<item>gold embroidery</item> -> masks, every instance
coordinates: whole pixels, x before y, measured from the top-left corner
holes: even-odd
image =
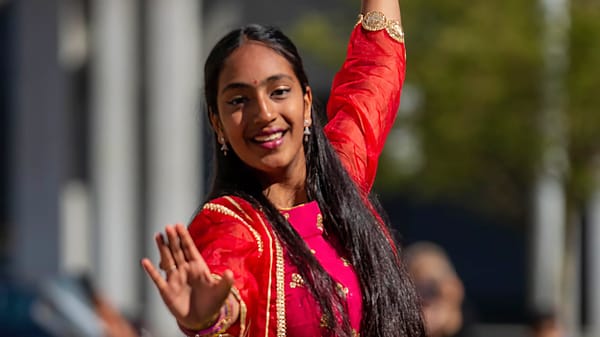
[[[352,329],[352,333],[353,337],[358,337],[360,336],[360,332],[359,334],[355,329]]]
[[[291,278],[290,287],[293,288],[300,287],[304,286],[304,281],[301,275],[300,275],[296,273],[292,273]]]
[[[223,205],[218,204],[214,203],[208,203],[203,206],[203,210],[204,209],[211,211],[220,213],[234,218],[244,224],[254,237],[257,243],[259,253],[262,254],[264,249],[262,240],[258,232],[243,219],[237,214],[230,209]]]
[[[345,298],[346,298],[349,292],[349,289],[338,282],[337,285],[338,290],[341,296]]]
[[[231,291],[235,298],[239,301],[240,305],[240,312],[239,316],[240,322],[240,336],[244,336],[245,330],[246,330],[246,326],[249,325],[246,321],[247,313],[247,307],[239,292],[239,290],[235,287],[231,287]]]
[[[285,305],[285,298],[284,275],[285,271],[283,257],[283,251],[278,241],[271,236],[270,230],[261,217],[258,217],[269,240],[269,246],[272,247],[274,242],[276,253],[276,262],[275,269],[276,267],[277,297],[276,303],[277,327],[277,337],[286,337]],[[267,292],[265,335],[265,337],[268,337],[270,317],[271,291],[273,266],[273,249],[271,249],[269,256],[269,278]]]
[[[277,333],[278,337],[286,337],[286,328],[285,305],[285,268],[284,263],[283,250],[277,238],[275,238],[276,254],[276,262],[277,294],[276,307],[277,305]]]
[[[284,213],[283,215],[286,220],[288,220],[290,216],[289,213]]]
[[[244,215],[248,221],[252,222],[253,221],[251,216],[246,213],[239,203],[229,196],[225,196],[223,197],[227,200],[238,209],[238,211]]]
[[[386,25],[386,30],[390,37],[399,42],[404,43],[404,33],[401,25],[400,22],[396,21],[389,21],[387,27]]]
[[[310,249],[310,251],[313,255],[317,253],[316,252],[314,249]]]
[[[267,289],[267,297],[266,306],[265,311],[266,309],[265,330],[265,337],[269,337],[268,336],[270,321],[270,316],[271,294],[272,275],[273,269],[273,256],[272,237],[270,234],[269,230],[261,217],[260,221],[262,225],[269,240],[269,271]]]
[[[377,31],[385,29],[390,37],[395,40],[401,43],[404,43],[404,33],[401,25],[399,21],[395,20],[391,20],[387,18],[382,12],[376,11],[371,11],[364,15],[360,13],[357,25],[361,24],[364,29],[368,31]]]
[[[320,326],[321,328],[325,328],[328,327],[329,323],[328,325],[328,320],[326,316],[324,315],[322,315],[320,321]]]
[[[322,232],[324,231],[323,220],[323,218],[321,214],[318,214],[317,217],[317,221],[316,225],[318,229]]]
[[[289,207],[283,207],[277,209],[280,211],[288,211],[293,209],[298,208],[305,205],[309,203],[310,202],[308,202],[299,204]]]
[[[384,29],[386,26],[386,20],[385,14],[379,11],[371,11],[364,15],[360,14],[358,22],[359,21],[364,29],[370,31],[376,31]]]
[[[206,203],[203,207],[203,209],[207,209],[208,210],[217,212],[226,215],[230,216],[240,221],[245,222],[240,216],[225,206],[223,205],[212,203]]]
[[[350,266],[350,262],[345,258],[341,257],[341,261],[343,262],[343,265],[347,267]]]
[[[265,328],[265,337],[268,337],[270,318],[270,310],[272,281],[273,263],[273,241],[276,254],[276,261],[275,265],[276,273],[276,287],[277,293],[276,306],[277,328],[277,337],[286,337],[285,304],[285,282],[284,278],[285,272],[284,257],[283,250],[278,240],[272,237],[269,226],[264,221],[260,215],[259,219],[269,241],[269,247],[271,247],[269,257],[269,278],[267,292],[266,323]],[[252,221],[252,219],[233,198],[226,196],[225,198],[229,201],[250,221]],[[257,232],[252,228],[258,239],[261,239]],[[247,327],[247,332],[251,330],[249,328],[250,322]],[[260,241],[260,247],[262,247],[262,241]]]

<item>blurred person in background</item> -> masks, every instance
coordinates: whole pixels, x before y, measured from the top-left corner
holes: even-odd
[[[537,310],[532,313],[530,322],[531,334],[532,337],[565,337],[566,333],[562,324],[557,314],[553,311],[543,311]]]
[[[405,70],[405,51],[398,0],[363,0],[360,20],[352,32],[346,61],[334,80],[327,111],[329,122],[322,127],[301,59],[293,43],[280,30],[259,25],[251,25],[232,31],[215,45],[205,64],[205,99],[215,139],[215,178],[206,202],[186,229],[183,225],[169,226],[155,237],[164,276],[147,258],[141,262],[183,332],[190,336],[215,336],[223,334],[237,336],[353,336],[372,337],[425,336],[415,291],[403,266],[395,244],[369,196],[374,179],[379,157],[397,112]]]
[[[76,336],[81,337],[136,337],[143,336],[143,328],[123,315],[94,287],[88,274],[66,274],[47,279],[40,284],[39,291],[29,310],[34,321],[47,333],[51,336],[60,337]]]
[[[125,317],[102,296],[97,294],[95,298],[95,310],[102,322],[104,332],[106,337],[136,337],[143,336],[143,333],[138,333],[139,328],[135,328],[137,327]]]
[[[428,337],[458,337],[475,336],[469,328],[471,317],[466,316],[464,310],[465,291],[463,283],[457,274],[445,250],[435,243],[422,241],[408,245],[404,253],[405,262],[422,302],[423,308],[423,316]]]

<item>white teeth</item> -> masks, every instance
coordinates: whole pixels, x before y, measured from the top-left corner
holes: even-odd
[[[258,136],[254,137],[254,140],[258,142],[266,142],[278,139],[282,137],[283,133],[284,132],[276,132],[278,133],[274,133],[267,136]]]

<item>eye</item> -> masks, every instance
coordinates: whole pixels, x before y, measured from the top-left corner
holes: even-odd
[[[228,104],[236,106],[234,105],[237,105],[242,104],[246,102],[247,102],[247,98],[243,96],[236,96],[234,97],[228,101],[227,102]]]
[[[282,98],[286,96],[291,90],[290,88],[285,87],[283,88],[278,88],[273,91],[271,95],[273,97],[277,97]]]

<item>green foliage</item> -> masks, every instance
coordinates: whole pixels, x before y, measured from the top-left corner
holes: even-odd
[[[503,213],[518,216],[523,214],[523,205],[527,203],[526,185],[533,174],[539,151],[539,137],[536,126],[540,110],[539,81],[542,69],[536,8],[534,4],[520,0],[507,0],[502,2],[472,1],[467,4],[446,0],[403,3],[404,25],[407,36],[408,60],[409,68],[406,82],[421,88],[424,97],[423,104],[417,108],[413,122],[420,131],[425,160],[422,169],[415,174],[397,178],[396,188],[409,188],[419,195],[457,199]],[[389,178],[393,173],[393,163],[385,159],[384,163],[392,165],[382,167],[382,178]]]
[[[453,199],[500,215],[523,220],[531,204],[529,192],[541,162],[542,138],[541,132],[543,76],[542,15],[538,1],[507,0],[493,2],[482,0],[474,0],[467,3],[453,0],[431,0],[427,1],[402,1],[403,23],[406,34],[408,68],[406,84],[420,95],[419,104],[401,112],[396,127],[403,135],[408,131],[417,138],[419,157],[410,170],[398,169],[406,164],[398,153],[403,146],[393,143],[406,138],[391,136],[381,161],[377,187],[380,191],[410,193],[416,197]],[[567,174],[569,196],[583,201],[592,185],[591,178],[600,161],[600,98],[596,91],[600,86],[600,3],[590,0],[573,0],[570,37],[570,64],[565,84],[568,100],[565,113],[568,139],[569,167]],[[322,63],[337,69],[342,59],[350,23],[313,13],[295,23],[293,36],[303,51],[320,57]],[[402,97],[413,102],[415,97]]]
[[[600,169],[600,96],[597,91],[600,87],[600,3],[596,1],[576,0],[572,4],[572,23],[570,39],[570,70],[568,74],[568,123],[570,128],[569,147],[569,157],[571,164],[571,173],[569,177],[569,194],[578,203],[583,202],[596,183],[595,179]]]
[[[306,52],[304,54],[316,60],[323,65],[336,70],[342,63],[344,59],[347,43],[347,38],[344,37],[344,30],[340,30],[338,25],[323,13],[311,12],[302,16],[291,26],[289,34],[299,49]]]

